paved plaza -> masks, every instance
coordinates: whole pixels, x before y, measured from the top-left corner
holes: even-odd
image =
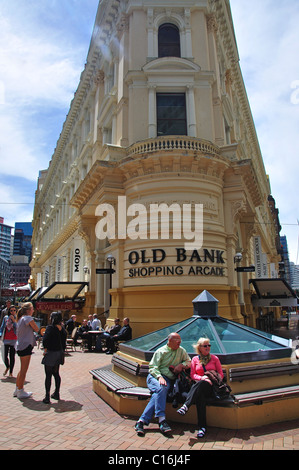
[[[36,348],[29,368],[25,390],[34,392],[32,398],[24,400],[14,399],[15,378],[3,377],[4,365],[0,366],[0,385],[1,401],[0,422],[1,426],[0,443],[0,450],[94,450],[119,451],[180,451],[186,453],[201,450],[286,450],[299,449],[299,420],[264,426],[260,428],[243,430],[230,430],[211,428],[203,440],[197,440],[195,436],[196,426],[176,423],[172,423],[173,434],[169,439],[161,434],[156,423],[150,425],[145,437],[137,437],[134,429],[135,417],[121,416],[92,391],[92,378],[88,371],[111,363],[111,355],[92,353],[84,353],[78,348],[67,355],[65,364],[61,369],[62,384],[61,389],[61,401],[52,400],[50,405],[43,404],[44,392],[44,372],[41,363],[43,350]],[[16,356],[15,376],[19,369],[19,358]]]

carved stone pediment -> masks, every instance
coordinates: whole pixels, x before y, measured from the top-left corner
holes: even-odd
[[[170,70],[175,70],[186,73],[186,74],[191,73],[193,74],[201,71],[201,67],[191,61],[186,59],[174,57],[164,57],[157,59],[151,61],[143,67],[143,72],[147,75],[159,73],[169,73]]]

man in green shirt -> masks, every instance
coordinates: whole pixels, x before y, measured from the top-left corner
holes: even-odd
[[[168,343],[156,351],[149,365],[149,373],[147,379],[147,385],[152,394],[151,398],[144,411],[134,427],[139,436],[144,436],[144,424],[148,425],[154,414],[159,420],[159,426],[162,433],[166,434],[171,432],[171,428],[166,421],[165,416],[166,402],[168,391],[170,387],[175,379],[175,375],[169,370],[169,366],[174,366],[174,372],[177,374],[186,368],[189,368],[191,360],[185,349],[180,346],[181,342],[181,336],[177,333],[171,333],[168,338]]]

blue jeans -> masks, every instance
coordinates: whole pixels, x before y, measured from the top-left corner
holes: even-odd
[[[145,424],[149,424],[154,414],[156,417],[160,417],[165,416],[166,401],[167,397],[168,391],[172,383],[170,379],[164,376],[163,376],[167,383],[167,386],[160,385],[159,380],[155,379],[151,374],[148,374],[147,379],[147,385],[152,394],[151,398],[140,418]]]

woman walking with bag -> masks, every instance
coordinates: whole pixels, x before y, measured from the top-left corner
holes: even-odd
[[[177,412],[182,415],[186,414],[192,404],[196,404],[199,430],[197,434],[197,438],[204,438],[206,431],[206,399],[212,397],[213,397],[213,386],[212,382],[208,376],[208,372],[216,371],[223,380],[223,373],[220,361],[218,357],[210,354],[210,350],[211,346],[209,338],[200,338],[195,346],[195,348],[197,355],[192,358],[191,365],[191,379],[196,382],[193,384],[184,404]]]
[[[39,328],[32,317],[34,309],[32,302],[26,302],[19,310],[17,316],[18,321],[17,326],[17,340],[16,347],[17,353],[20,358],[21,365],[20,370],[17,376],[16,385],[16,389],[13,395],[21,399],[28,398],[32,395],[32,392],[24,392],[24,385],[26,376],[30,362],[33,349],[36,343],[34,332],[38,332]]]
[[[67,334],[62,324],[62,316],[60,312],[52,312],[51,317],[51,324],[47,326],[43,339],[44,355],[42,362],[45,368],[45,397],[42,401],[46,404],[50,403],[50,391],[52,379],[52,375],[54,377],[55,385],[55,390],[51,397],[52,398],[57,400],[61,399],[59,394],[60,390],[61,380],[59,373],[60,365],[64,364],[64,352],[66,345],[66,340]]]
[[[3,375],[6,376],[9,370],[9,376],[13,378],[13,371],[15,363],[15,355],[16,351],[15,348],[17,340],[17,336],[16,334],[17,330],[16,311],[16,307],[12,304],[8,309],[8,313],[4,318],[0,330],[0,335],[4,345],[4,361],[6,369]]]

